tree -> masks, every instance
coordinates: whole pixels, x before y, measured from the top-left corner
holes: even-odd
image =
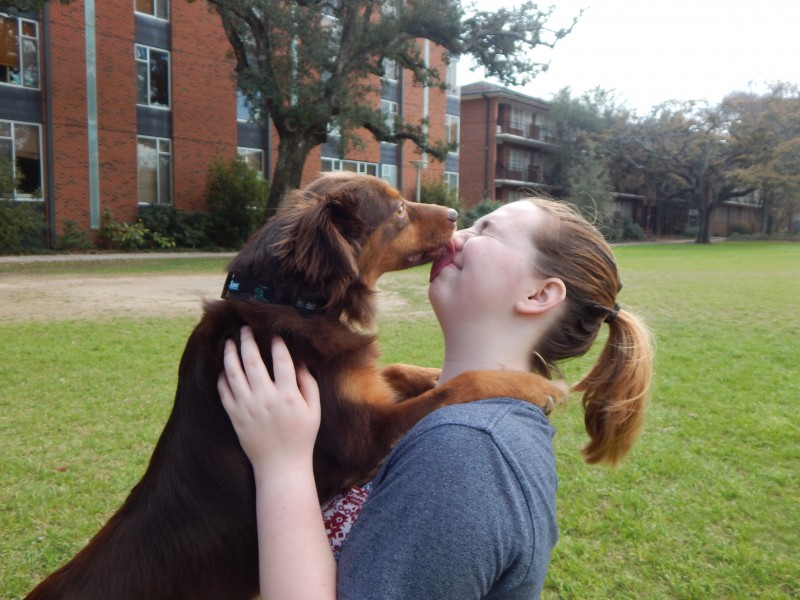
[[[740,178],[733,175],[748,164],[751,157],[746,150],[730,133],[730,124],[718,109],[690,102],[684,105],[665,104],[655,110],[632,130],[633,139],[628,140],[628,145],[636,150],[626,155],[628,159],[659,182],[659,193],[669,198],[685,197],[698,210],[699,218],[698,243],[709,243],[711,217],[715,208],[723,201],[750,194],[755,190],[755,186],[743,186]]]
[[[796,167],[800,158],[800,92],[796,86],[778,83],[764,97],[742,92],[731,94],[723,100],[721,108],[730,123],[731,136],[750,153],[751,159],[748,164],[733,174],[742,187],[754,187],[758,189],[762,207],[761,232],[770,233],[774,230],[790,230],[796,215],[800,214],[800,173]]]
[[[472,56],[488,75],[510,85],[523,84],[547,66],[530,58],[529,52],[539,46],[551,47],[571,31],[578,17],[566,28],[554,31],[545,27],[553,9],[541,10],[532,1],[515,8],[465,13],[458,0],[284,0],[207,0],[219,14],[235,57],[238,85],[259,118],[270,117],[279,137],[278,154],[268,201],[268,210],[275,210],[287,189],[299,187],[303,166],[311,149],[327,140],[330,131],[335,128],[346,146],[358,129],[367,130],[376,140],[395,143],[407,141],[436,158],[442,159],[451,147],[428,139],[424,122],[388,121],[375,102],[387,60],[412,73],[415,84],[444,87],[443,74],[426,63],[418,40],[429,40],[443,47],[452,56]]]

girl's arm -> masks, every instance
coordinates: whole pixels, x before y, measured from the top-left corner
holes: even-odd
[[[241,362],[234,341],[226,341],[224,364],[225,372],[218,378],[218,388],[222,402],[232,422],[244,450],[252,464],[255,475],[261,597],[265,600],[276,598],[283,600],[307,599],[313,600],[336,599],[336,566],[328,541],[319,505],[312,468],[312,452],[320,420],[319,391],[315,380],[304,366],[295,369],[287,347],[280,337],[272,341],[272,355],[275,380],[271,379],[260,354],[251,329],[243,326],[241,333]]]

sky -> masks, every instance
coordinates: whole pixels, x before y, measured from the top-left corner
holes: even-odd
[[[537,76],[530,84],[512,89],[547,101],[563,87],[571,87],[573,98],[596,87],[615,91],[617,99],[642,116],[665,100],[704,100],[717,105],[729,92],[747,90],[764,93],[768,82],[800,83],[800,3],[793,0],[604,0],[543,0],[539,6],[557,5],[557,12],[551,21],[555,29],[568,24],[581,8],[586,8],[572,32],[552,49],[543,48],[533,56],[550,62],[549,71]],[[470,61],[464,58],[459,64],[459,85],[484,80],[483,70],[469,71]],[[478,6],[485,10],[494,10],[499,6],[514,6],[520,2],[479,0]]]

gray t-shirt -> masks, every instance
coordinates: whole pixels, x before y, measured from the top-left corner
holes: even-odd
[[[540,408],[511,398],[497,398],[439,409],[421,421],[397,444],[373,482],[373,487],[341,553],[338,568],[338,597],[343,600],[406,600],[533,599],[539,597],[549,562],[550,553],[558,538],[555,510],[557,479],[552,444],[554,429]]]

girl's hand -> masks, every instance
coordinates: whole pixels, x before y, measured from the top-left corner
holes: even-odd
[[[243,448],[253,466],[256,475],[272,476],[297,470],[310,470],[312,465],[312,452],[320,421],[320,408],[319,391],[316,381],[303,364],[296,369],[284,340],[276,336],[272,341],[272,357],[275,380],[271,379],[262,358],[250,327],[244,326],[241,331],[241,362],[234,342],[227,339],[224,352],[224,371],[218,378],[218,389],[223,405],[229,416]]]

